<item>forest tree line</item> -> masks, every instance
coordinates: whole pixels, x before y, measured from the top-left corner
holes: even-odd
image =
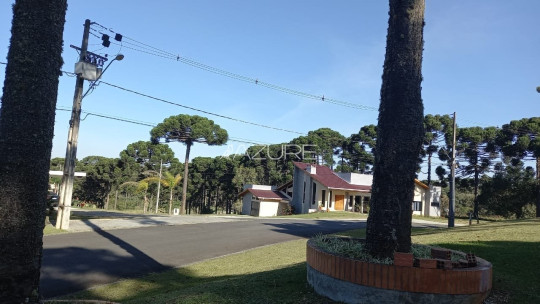
[[[245,153],[214,157],[195,157],[189,164],[189,168],[186,209],[188,213],[232,213],[238,211],[237,201],[244,184],[282,185],[292,179],[293,161],[315,162],[326,165],[339,172],[354,172],[368,174],[372,173],[377,129],[376,125],[365,125],[356,133],[346,136],[329,128],[320,128],[287,142],[265,146],[250,146]],[[536,216],[536,207],[540,202],[540,138],[540,116],[512,121],[500,127],[458,127],[456,134],[456,216],[465,216],[470,212],[477,213],[481,216],[494,215],[508,218]],[[156,202],[159,212],[167,213],[180,205],[183,165],[168,145],[149,141],[139,141],[128,145],[116,158],[89,156],[77,161],[76,171],[86,172],[88,177],[75,180],[74,197],[77,204],[93,204],[100,208],[117,209],[137,209],[146,212],[156,212]],[[423,148],[419,152],[418,176],[423,171],[424,183],[443,187],[443,214],[448,202],[448,191],[453,139],[453,121],[450,115],[426,115],[424,119],[425,135]],[[50,170],[62,170],[63,158],[52,158]],[[157,200],[158,184],[160,180],[160,200]],[[59,178],[52,178],[52,183],[60,184]],[[304,146],[308,153],[299,153]]]

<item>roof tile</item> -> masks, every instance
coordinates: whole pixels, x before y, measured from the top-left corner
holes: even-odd
[[[371,185],[357,185],[351,184],[346,181],[335,174],[331,169],[327,167],[322,165],[310,164],[299,162],[294,162],[295,166],[301,169],[324,186],[330,189],[335,189],[355,191],[364,192],[371,192]],[[316,174],[312,174],[306,171],[307,166],[315,166],[316,170]]]

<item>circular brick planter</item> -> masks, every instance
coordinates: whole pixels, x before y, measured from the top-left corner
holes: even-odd
[[[492,264],[482,259],[476,258],[477,266],[465,268],[444,269],[389,265],[370,263],[354,260],[328,253],[315,246],[311,239],[307,244],[307,280],[317,293],[333,300],[348,303],[435,303],[439,304],[450,303],[481,303],[488,295],[492,287]]]

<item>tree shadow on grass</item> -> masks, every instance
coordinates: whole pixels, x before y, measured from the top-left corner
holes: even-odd
[[[233,304],[244,303],[336,303],[328,299],[317,295],[307,283],[306,263],[299,263],[283,268],[246,275],[207,277],[201,277],[189,272],[184,268],[168,271],[164,273],[138,278],[136,283],[138,287],[131,293],[119,298],[107,298],[97,290],[90,290],[64,298],[90,299],[89,298],[127,303],[180,303],[184,304],[207,303]]]

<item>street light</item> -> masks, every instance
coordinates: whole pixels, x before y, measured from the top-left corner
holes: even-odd
[[[540,86],[539,86],[537,87],[536,88],[537,92],[540,93]]]
[[[60,195],[58,213],[57,217],[56,228],[65,230],[69,229],[70,213],[73,189],[74,176],[79,127],[80,123],[81,105],[83,99],[95,85],[109,67],[115,61],[121,61],[125,56],[119,53],[106,67],[90,86],[84,94],[82,92],[85,79],[79,73],[77,77],[72,112],[68,134],[66,154],[62,179],[62,184],[60,190]],[[89,21],[85,25],[85,33],[83,37],[83,48],[81,49],[80,62],[85,60],[87,46],[89,27]]]

